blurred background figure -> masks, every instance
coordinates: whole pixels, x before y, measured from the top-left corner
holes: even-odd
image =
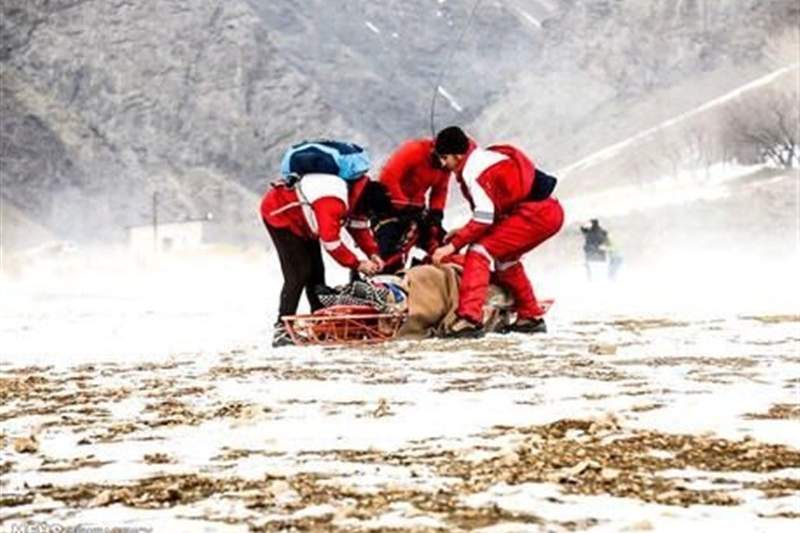
[[[585,256],[585,262],[587,277],[591,282],[593,265],[597,265],[603,263],[607,264],[607,275],[610,280],[615,280],[619,269],[622,263],[622,256],[614,246],[610,238],[607,230],[600,226],[598,219],[591,219],[588,225],[581,226],[581,231],[584,237],[584,244],[583,248]]]

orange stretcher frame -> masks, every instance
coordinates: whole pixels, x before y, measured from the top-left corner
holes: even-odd
[[[353,345],[378,343],[393,339],[399,331],[406,317],[406,313],[379,313],[372,307],[365,305],[336,305],[319,310],[313,314],[295,315],[283,317],[284,324],[294,344],[299,346],[316,345]],[[554,299],[544,299],[538,302],[545,314],[554,304]]]
[[[370,306],[362,305],[336,305],[319,310],[313,314],[297,315],[283,317],[284,324],[294,344],[300,346],[308,345],[367,344],[383,342],[396,336],[406,317],[406,313],[380,313]]]

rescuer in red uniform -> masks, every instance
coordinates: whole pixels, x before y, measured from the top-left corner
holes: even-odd
[[[443,214],[447,198],[450,175],[450,171],[442,166],[434,151],[434,139],[425,138],[405,141],[389,158],[380,173],[379,181],[386,186],[395,211],[395,215],[379,222],[376,227],[376,237],[382,257],[390,262],[386,269],[394,271],[402,267],[404,262],[404,243],[411,244],[411,238],[415,245],[431,254],[441,243],[445,233],[442,227]]]
[[[472,218],[466,225],[452,234],[447,244],[438,248],[433,255],[433,263],[440,263],[446,257],[466,247],[463,276],[461,281],[458,312],[459,319],[452,327],[448,335],[459,337],[481,336],[483,309],[493,262],[497,282],[508,289],[516,301],[517,321],[507,328],[511,331],[531,333],[546,331],[543,314],[520,259],[525,254],[558,232],[563,223],[564,215],[561,205],[551,194],[556,182],[555,178],[537,169],[527,156],[519,149],[506,145],[496,145],[483,149],[476,146],[459,127],[452,126],[440,131],[436,138],[435,150],[443,166],[455,173],[463,194],[472,209]]]
[[[284,283],[281,293],[278,320],[274,328],[273,347],[291,343],[280,318],[296,313],[301,293],[305,289],[311,312],[322,307],[314,289],[325,285],[325,273],[319,243],[342,266],[370,275],[380,272],[383,267],[377,244],[370,228],[368,217],[390,211],[390,204],[384,186],[364,176],[353,181],[346,181],[333,174],[306,174],[293,186],[281,181],[273,183],[262,199],[260,212],[279,257]],[[340,232],[345,226],[358,246],[369,258],[360,260],[341,240]]]

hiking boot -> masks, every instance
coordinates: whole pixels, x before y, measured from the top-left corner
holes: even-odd
[[[547,332],[546,324],[543,318],[523,318],[505,327],[504,333],[523,333],[528,334],[543,333]]]
[[[272,347],[276,348],[286,346],[293,345],[294,343],[285,326],[282,322],[275,325],[274,330],[272,342]]]
[[[463,318],[458,318],[458,320],[454,323],[445,331],[444,336],[447,338],[478,338],[483,337],[485,333],[481,325],[477,325],[470,321]]]

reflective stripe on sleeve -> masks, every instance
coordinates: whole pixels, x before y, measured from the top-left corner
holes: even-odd
[[[496,262],[495,269],[497,271],[502,271],[512,267],[518,263],[519,263],[519,260],[512,260],[514,261],[500,262]]]
[[[489,253],[484,246],[478,244],[474,244],[469,246],[469,252],[475,252],[485,257],[488,261],[492,262],[494,259]]]
[[[325,249],[326,250],[330,252],[340,247],[342,243],[341,244],[341,240],[338,240],[334,241],[322,241],[322,244]]]
[[[351,220],[347,223],[349,227],[355,229],[368,229],[369,227],[369,222],[366,220]]]
[[[474,211],[473,214],[472,219],[480,223],[489,224],[493,223],[494,219],[494,213],[486,211]]]

